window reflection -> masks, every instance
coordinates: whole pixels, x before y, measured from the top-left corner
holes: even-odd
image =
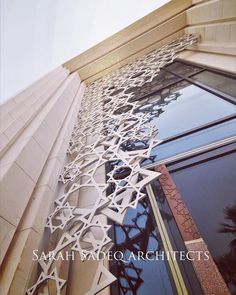
[[[172,247],[173,245],[173,250],[178,251],[187,251],[186,247],[182,238],[179,230],[170,208],[163,190],[159,181],[160,180],[156,180],[152,182],[153,192],[161,214],[163,221],[165,225],[165,228],[171,241]],[[178,260],[178,264],[184,279],[186,287],[188,291],[188,294],[192,294],[203,295],[203,293],[192,264],[190,260]]]
[[[130,99],[130,102],[136,101],[145,96],[155,92],[159,90],[164,87],[168,86],[170,84],[177,82],[181,80],[180,78],[170,73],[160,70],[157,76],[150,82],[148,82],[141,87],[132,87],[128,89],[125,93],[127,93],[134,92],[134,96]],[[151,78],[152,77],[147,77],[146,76],[147,80]]]
[[[212,127],[208,127],[208,128],[185,136],[159,145],[153,149],[151,153],[151,157],[147,160],[143,161],[142,165],[147,165],[176,155],[193,150],[194,149],[204,146],[223,139],[231,137],[236,135],[236,119],[232,119],[230,120]]]
[[[221,273],[227,284],[227,285],[231,286],[232,289],[236,289],[236,272],[235,268],[236,264],[236,205],[233,206],[229,207],[228,207],[224,210],[225,216],[225,222],[221,224],[221,227],[219,231],[221,233],[232,234],[233,239],[232,240],[229,244],[229,248],[230,248],[227,254],[219,256],[216,260],[217,265],[220,270]]]
[[[163,260],[139,260],[137,259],[139,251],[145,253],[149,251],[163,251],[163,245],[158,231],[155,224],[148,199],[144,198],[139,203],[136,210],[128,209],[126,217],[123,225],[114,224],[114,231],[115,245],[113,251],[121,251],[124,255],[124,260],[129,257],[131,252],[135,254],[135,258],[125,263],[121,261],[112,261],[111,270],[117,278],[117,282],[113,283],[112,288],[112,294],[123,295],[123,294],[132,295],[142,295],[147,294],[152,295],[157,294],[155,290],[158,290],[159,294],[176,294],[171,283],[171,278],[169,277],[167,261]]]
[[[184,76],[188,76],[195,73],[199,72],[202,69],[196,66],[190,65],[188,65],[177,61],[165,67],[168,70],[173,71],[173,72]]]
[[[158,138],[163,139],[179,134],[221,118],[236,113],[236,106],[204,90],[185,81],[182,81],[144,99],[139,102],[140,106],[137,111],[141,113],[149,113],[151,122],[156,125],[159,131]]]
[[[149,119],[159,130],[158,139],[169,139],[169,141],[157,146],[153,151],[151,159],[144,161],[144,165],[208,144],[235,135],[236,131],[235,119],[224,119],[224,123],[209,127],[208,124],[236,113],[235,105],[188,82],[179,78],[175,75],[161,69],[159,75],[151,82],[147,81],[151,77],[146,77],[147,83],[143,87],[130,89],[135,94],[130,101],[139,100],[137,112],[141,114],[145,113]],[[232,185],[236,177],[235,163],[236,159],[230,159],[231,154],[226,161],[224,157],[175,172],[173,176],[185,202],[198,226],[225,280],[232,292],[236,292],[235,266],[236,262],[236,206],[234,202],[236,198],[236,190]],[[126,263],[119,261],[112,261],[111,270],[118,279],[112,286],[112,295],[135,294],[156,294],[156,289],[161,294],[175,294],[176,290],[173,286],[168,264],[164,261],[146,261],[134,259]],[[163,246],[148,199],[148,197],[140,201],[136,210],[129,209],[123,225],[114,224],[114,237],[115,245],[113,250],[124,252],[124,258],[129,257],[131,252],[138,256],[138,251],[163,251]],[[189,76],[205,84],[231,95],[236,93],[235,88],[235,80],[207,71],[196,74],[201,68],[183,64],[179,62],[175,62],[166,68],[178,74]],[[149,142],[144,139],[126,141],[120,147],[125,151],[147,148]],[[158,192],[158,205],[170,235],[173,228],[173,218],[169,213],[166,217],[162,209],[163,203]],[[192,129],[204,126],[204,130],[192,132]],[[175,241],[178,249],[182,248],[180,241]],[[183,265],[181,269],[191,270],[190,266]],[[172,136],[181,135],[182,137],[173,140]],[[120,165],[119,161],[110,165]],[[173,231],[174,241],[177,233]],[[128,110],[117,110],[122,113]],[[119,173],[125,173],[121,168]],[[199,288],[197,284],[192,288]],[[191,276],[187,275],[187,281]]]
[[[212,255],[219,267],[221,273],[233,294],[236,292],[236,271],[235,264],[232,269],[232,264],[235,260],[236,255],[235,224],[236,218],[235,214],[236,198],[236,187],[235,183],[236,175],[236,153],[232,153],[227,155],[201,163],[198,163],[193,166],[187,167],[172,173],[172,176],[180,193],[196,223],[203,238],[206,242]]]
[[[222,75],[208,71],[204,71],[204,72],[198,74],[191,77],[193,79],[209,86],[220,91],[230,95],[234,97],[236,97],[236,83],[235,79]]]

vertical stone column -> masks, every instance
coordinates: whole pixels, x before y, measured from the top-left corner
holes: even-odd
[[[0,166],[1,174],[1,210],[0,214],[1,246],[1,268],[0,289],[2,293],[11,295],[24,294],[28,284],[35,280],[38,270],[36,264],[33,260],[33,249],[41,250],[47,242],[44,225],[51,206],[61,187],[58,183],[58,177],[65,162],[66,152],[83,94],[85,86],[81,81],[77,73],[70,75],[65,68],[60,67],[47,75],[24,91],[11,99],[1,106],[2,119],[1,132],[1,137],[7,137],[8,141],[2,141]]]
[[[155,171],[162,173],[159,179],[160,183],[177,225],[185,244],[187,251],[189,251],[192,262],[194,268],[203,290],[206,295],[214,294],[215,295],[230,295],[230,292],[227,287],[208,249],[206,244],[202,238],[194,221],[181,196],[166,166],[163,164],[155,167]],[[196,251],[209,252],[209,259],[207,260],[201,259],[199,260],[196,255]]]

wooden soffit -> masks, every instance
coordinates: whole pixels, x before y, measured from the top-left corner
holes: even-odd
[[[83,81],[90,83],[111,71],[124,65],[132,61],[140,56],[153,50],[158,47],[163,45],[184,34],[184,29],[187,25],[186,18],[186,11],[192,4],[192,0],[173,0],[144,17],[122,30],[65,63],[64,66],[72,72],[77,71]]]

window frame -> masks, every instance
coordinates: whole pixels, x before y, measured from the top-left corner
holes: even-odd
[[[236,75],[220,70],[216,70],[216,69],[194,63],[181,60],[183,59],[177,59],[172,63],[177,62],[178,62],[191,66],[195,66],[200,68],[199,72],[192,73],[188,75],[184,75],[178,74],[173,71],[170,70],[165,67],[162,69],[165,71],[175,75],[189,82],[190,83],[203,89],[224,99],[225,100],[230,102],[236,105],[236,97],[234,97],[219,90],[214,89],[214,88],[193,79],[191,77],[200,73],[207,71],[222,75],[231,78],[236,79]]]
[[[151,92],[142,96],[140,96],[136,99],[133,101],[139,101],[164,89],[182,81],[185,80],[194,85],[199,87],[228,101],[236,105],[236,98],[221,91],[217,90],[212,87],[208,86],[205,84],[197,81],[191,78],[191,76],[193,76],[205,71],[205,70],[231,78],[236,79],[236,74],[231,73],[200,64],[192,62],[187,61],[179,58],[177,58],[171,63],[166,65],[165,67],[161,68],[161,70],[176,76],[180,78],[176,81],[172,82],[170,82],[164,86],[159,88],[160,89]],[[166,68],[167,67],[174,63],[175,62],[179,62],[189,66],[194,66],[199,68],[199,71],[197,71],[188,75],[183,75],[175,73],[174,71]]]
[[[161,69],[166,72],[179,77],[179,80],[174,82],[169,83],[155,91],[149,93],[143,96],[138,97],[135,101],[139,101],[150,96],[155,94],[170,86],[174,85],[179,82],[186,81],[229,102],[236,106],[236,98],[223,92],[206,85],[191,78],[193,76],[203,72],[206,70],[210,72],[222,75],[231,78],[236,79],[236,75],[222,70],[217,69],[190,61],[187,61],[177,57],[174,61]],[[157,165],[162,164],[168,164],[180,160],[194,156],[200,153],[208,152],[223,146],[236,142],[236,133],[235,135],[209,144],[204,145],[199,148],[192,149],[192,150],[178,154],[150,164],[142,165],[146,168],[151,168]],[[202,125],[164,139],[160,144],[161,145],[175,140],[198,132],[234,119],[236,118],[236,111],[235,113]],[[199,71],[185,75],[178,74],[173,71],[166,68],[167,67],[174,63],[174,62],[178,62],[190,66],[194,66],[199,68]]]

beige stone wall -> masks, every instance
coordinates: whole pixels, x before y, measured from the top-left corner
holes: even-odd
[[[211,1],[201,2],[190,8],[186,10],[187,20],[187,27],[184,32],[191,33],[199,33],[201,37],[201,41],[197,44],[188,49],[190,50],[223,54],[228,55],[236,55],[236,1],[232,0],[209,0]]]
[[[54,241],[49,239],[44,227],[47,216],[53,204],[53,200],[59,195],[62,188],[58,182],[58,178],[66,159],[66,150],[86,84],[81,83],[78,72],[82,74],[82,78],[90,82],[110,71],[115,69],[156,48],[173,40],[186,33],[199,33],[201,37],[199,44],[195,45],[181,53],[179,57],[188,60],[236,73],[236,2],[232,0],[185,0],[183,1],[173,1],[119,33],[88,51],[66,63],[67,68],[59,67],[28,88],[0,106],[1,117],[0,132],[0,177],[1,181],[0,202],[0,229],[1,235],[0,242],[1,250],[0,254],[1,270],[0,288],[3,294],[24,294],[24,290],[35,282],[38,270],[37,264],[33,262],[31,253],[33,249],[53,249]],[[73,279],[70,289],[75,293],[80,286],[75,274],[69,274],[69,281]],[[72,263],[71,267],[86,276],[80,261]],[[60,266],[62,277],[68,277],[68,263]],[[90,266],[85,271],[90,272]]]
[[[213,68],[230,72],[235,73],[236,73],[236,57],[232,56],[216,54],[208,52],[205,52],[195,51],[186,50],[184,51],[177,56],[188,61],[193,62],[212,67]]]
[[[186,17],[187,25],[184,31],[187,33],[196,33],[200,35],[200,41],[179,54],[179,57],[190,61],[213,67],[217,69],[225,70],[231,72],[236,73],[236,1],[232,0],[209,0],[205,1],[201,0],[193,0],[194,5],[186,10]]]
[[[128,27],[74,58],[65,63],[65,67],[72,71],[78,71],[79,75],[88,83],[92,82],[102,76],[128,63],[133,61],[137,58],[179,37],[185,33],[198,33],[201,38],[200,42],[187,50],[193,53],[207,53],[228,56],[232,59],[226,58],[226,62],[235,64],[236,58],[236,0],[172,0],[165,5],[134,23]]]
[[[156,10],[119,32],[108,38],[102,42],[81,54],[66,62],[64,66],[72,72],[77,71],[82,79],[87,83],[92,82],[110,72],[128,63],[133,61],[137,58],[176,39],[184,34],[184,29],[186,26],[186,11],[192,4],[191,0],[173,0]]]
[[[1,183],[0,225],[1,237],[0,243],[1,249],[1,275],[0,288],[3,294],[23,294],[33,273],[37,271],[35,264],[32,260],[32,250],[41,248],[45,242],[44,231],[45,222],[54,198],[58,196],[60,189],[58,179],[66,158],[66,151],[85,87],[77,73],[69,75],[69,71],[61,66],[1,106],[1,157],[0,161]]]

